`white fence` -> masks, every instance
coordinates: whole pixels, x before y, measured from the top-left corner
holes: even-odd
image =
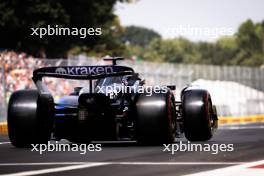
[[[264,70],[259,68],[237,67],[218,66],[198,65],[188,65],[170,64],[142,63],[140,64],[135,64],[135,68],[145,76],[150,82],[150,84],[159,84],[163,85],[170,84],[176,84],[177,88],[176,94],[176,98],[179,99],[179,95],[182,88],[188,84],[195,85],[207,89],[211,93],[212,99],[218,110],[219,116],[234,116],[255,115],[264,113]]]
[[[4,121],[4,117],[6,117],[6,108],[7,104],[6,106],[5,95],[5,86],[4,71],[3,67],[0,67],[0,122],[3,121]]]

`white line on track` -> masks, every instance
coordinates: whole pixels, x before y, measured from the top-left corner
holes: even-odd
[[[2,144],[10,144],[12,142],[0,142],[0,146]]]
[[[189,174],[184,176],[218,176],[232,176],[236,175],[247,176],[263,176],[264,174],[264,169],[257,168],[249,168],[251,167],[264,164],[264,160],[259,161],[251,162],[245,164],[233,166],[217,169],[212,170],[208,171],[200,172],[193,174]]]
[[[73,170],[89,168],[94,167],[109,165],[232,165],[243,164],[243,162],[45,162],[43,163],[0,163],[0,166],[24,166],[45,165],[72,165],[70,166],[66,166],[54,168],[36,170],[13,173],[0,175],[1,176],[27,176],[45,174],[53,173],[58,172],[69,171]]]
[[[109,164],[127,165],[233,165],[244,164],[244,162],[111,162]]]
[[[51,165],[77,165],[92,164],[96,163],[100,164],[117,165],[238,165],[247,163],[245,162],[42,162],[40,163],[0,163],[0,166],[32,166]]]
[[[253,124],[249,123],[251,124],[229,124],[221,125],[217,128],[223,130],[233,130],[248,129],[262,129],[264,128],[264,124],[262,123]]]
[[[73,170],[89,168],[94,167],[109,165],[172,165],[170,166],[177,165],[242,165],[246,163],[244,162],[42,162],[40,163],[0,163],[0,167],[3,166],[34,166],[39,165],[37,166],[46,165],[72,165],[70,166],[66,166],[53,168],[36,170],[13,173],[0,175],[1,176],[28,176],[33,175],[46,174],[58,172],[69,171]]]
[[[79,169],[81,169],[95,167],[106,165],[108,165],[109,164],[105,163],[99,162],[101,163],[92,163],[79,165],[67,166],[54,168],[44,169],[29,171],[20,172],[8,174],[4,174],[0,176],[27,176],[43,174],[53,173],[58,172],[69,171]]]
[[[0,163],[0,166],[37,166],[52,165],[74,165],[89,164],[89,162],[39,162],[35,163]],[[91,161],[90,163],[92,163]]]
[[[219,129],[224,130],[240,130],[243,129],[241,130],[246,129],[264,129],[264,126],[257,126],[259,127],[253,126],[226,126],[224,127],[219,127]]]

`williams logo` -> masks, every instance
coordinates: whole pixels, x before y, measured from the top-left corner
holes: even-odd
[[[56,73],[61,74],[67,74],[67,70],[63,68],[59,67],[61,68],[57,68],[55,71]]]
[[[113,68],[110,66],[103,67],[101,66],[87,66],[89,67],[79,66],[81,67],[75,66],[77,67],[60,67],[55,70],[55,71],[57,74],[61,74],[78,75],[91,75],[107,73],[111,73],[113,72]]]

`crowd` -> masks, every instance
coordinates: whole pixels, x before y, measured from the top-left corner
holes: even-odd
[[[4,96],[4,90],[6,94],[6,102],[12,93],[17,90],[24,89],[29,89],[34,88],[34,84],[32,80],[32,74],[34,69],[45,66],[52,66],[54,62],[47,62],[47,60],[41,59],[37,59],[32,56],[25,53],[19,53],[12,51],[1,51],[0,54],[0,99],[3,100]],[[44,80],[51,92],[55,95],[59,96],[63,95],[68,94],[72,91],[71,84],[69,81],[63,80],[59,80],[59,81],[54,78],[45,78]]]

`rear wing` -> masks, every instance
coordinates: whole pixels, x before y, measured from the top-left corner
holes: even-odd
[[[42,79],[44,77],[65,78],[65,79],[86,80],[90,80],[117,76],[132,75],[134,74],[134,70],[132,68],[123,66],[107,65],[104,65],[100,66],[73,66],[51,67],[45,67],[37,69],[33,72],[33,76],[32,78],[37,87],[40,92],[49,92],[45,85],[43,84]]]
[[[45,67],[37,69],[33,72],[33,78],[32,78],[34,81],[42,79],[42,77],[53,77],[57,78],[74,79],[82,80],[97,79],[107,77],[116,76],[129,75],[134,73],[134,71],[132,68],[123,66],[112,66],[106,65],[108,66],[73,66],[53,67]]]

